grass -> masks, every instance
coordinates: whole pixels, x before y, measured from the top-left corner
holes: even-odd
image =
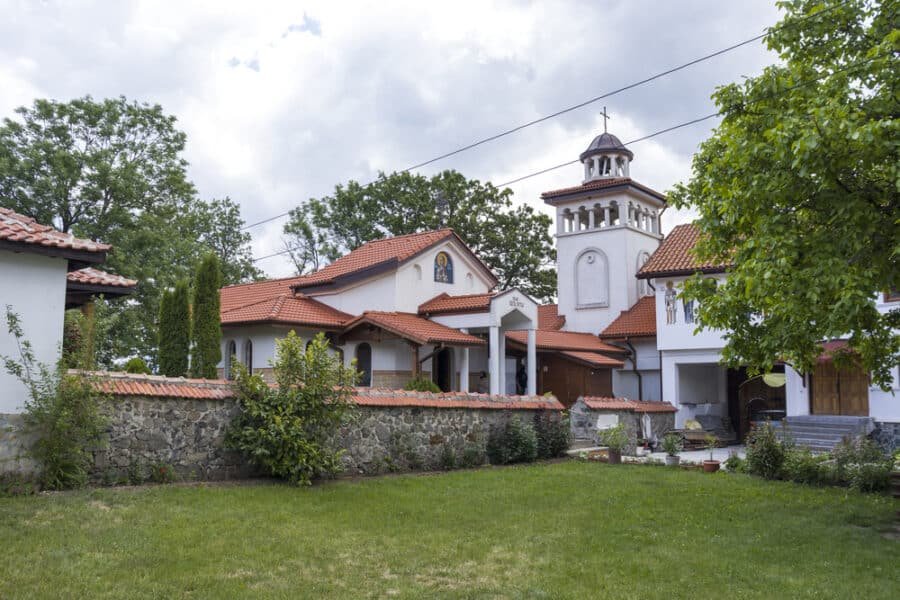
[[[897,508],[890,498],[723,474],[710,475],[673,469],[570,462],[421,476],[404,476],[330,483],[301,490],[283,485],[165,486],[130,489],[99,489],[44,496],[0,499],[0,597],[262,597],[657,598],[895,598],[900,585],[900,542],[883,537]]]

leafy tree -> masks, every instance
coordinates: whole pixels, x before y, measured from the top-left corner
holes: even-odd
[[[552,298],[556,291],[555,251],[549,231],[551,219],[528,206],[512,206],[510,189],[499,190],[489,183],[467,179],[456,171],[448,170],[430,178],[408,173],[381,174],[374,184],[365,187],[353,181],[345,186],[338,185],[331,196],[310,200],[292,211],[290,220],[284,228],[286,246],[299,273],[315,270],[367,241],[450,226],[498,276],[500,289],[517,287],[539,299]]]
[[[306,347],[293,330],[286,337],[276,340],[276,355],[273,371],[277,386],[269,387],[259,375],[250,375],[245,367],[239,363],[235,364],[237,396],[242,408],[228,432],[227,445],[241,451],[270,474],[298,484],[308,484],[316,477],[341,471],[340,459],[342,451],[332,448],[332,442],[337,429],[347,418],[352,407],[350,399],[358,374],[353,368],[348,368],[330,352],[328,339],[321,332]]]
[[[723,360],[730,365],[746,365],[764,372],[783,359],[801,372],[811,372],[822,349],[821,341],[849,335],[849,343],[877,383],[887,387],[900,353],[900,308],[882,314],[876,309],[875,292],[900,287],[900,155],[897,84],[900,79],[900,30],[896,29],[897,5],[896,1],[854,0],[786,0],[778,3],[787,14],[767,38],[769,47],[778,53],[783,63],[766,68],[762,75],[719,88],[714,97],[724,119],[693,160],[692,180],[676,187],[670,198],[674,206],[696,208],[703,235],[695,250],[700,258],[733,262],[726,284],[717,288],[697,277],[686,284],[685,294],[700,301],[700,328],[717,328],[727,331]],[[813,15],[827,9],[820,19]]]
[[[176,128],[176,120],[157,105],[129,101],[124,97],[95,101],[89,96],[65,102],[38,99],[33,106],[18,108],[16,119],[4,119],[0,127],[0,195],[4,205],[75,235],[113,244],[114,248],[104,268],[138,281],[136,293],[127,299],[105,304],[108,327],[98,313],[97,327],[109,330],[109,339],[97,338],[106,348],[97,354],[99,364],[111,367],[116,358],[138,355],[151,360],[155,357],[160,291],[189,276],[203,254],[213,250],[220,258],[226,284],[260,277],[250,259],[249,234],[243,231],[238,205],[229,199],[199,200],[186,172],[187,164],[182,156],[187,136]]]
[[[204,258],[198,268],[194,283],[193,318],[193,352],[191,358],[191,372],[194,377],[215,378],[217,374],[216,368],[221,359],[221,340],[219,288],[223,284],[217,256],[210,252]]]
[[[158,361],[160,374],[172,377],[178,377],[187,375],[190,350],[191,332],[191,324],[188,282],[183,280],[177,283],[173,291],[164,290],[160,304]]]

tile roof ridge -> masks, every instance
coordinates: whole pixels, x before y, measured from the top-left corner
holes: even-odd
[[[258,299],[226,310],[221,311],[223,315],[232,312],[242,309],[272,301],[277,298],[285,295],[285,292],[281,292],[275,293],[262,299]]]
[[[269,316],[273,318],[279,314],[287,298],[287,294],[282,293],[276,298],[272,308],[270,311]]]
[[[234,288],[245,287],[262,284],[306,278],[309,274],[305,274],[303,275],[297,275],[278,278],[273,278],[254,281],[244,282],[222,286],[221,290]]]

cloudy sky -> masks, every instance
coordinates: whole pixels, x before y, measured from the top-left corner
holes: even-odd
[[[780,18],[772,0],[681,0],[454,2],[318,2],[111,0],[103,2],[0,0],[0,118],[40,97],[64,100],[89,94],[97,98],[121,95],[162,105],[188,134],[189,173],[204,198],[228,196],[240,202],[248,224],[290,209],[300,201],[329,193],[338,182],[371,180],[379,170],[398,170],[757,35]],[[709,96],[717,85],[754,75],[776,58],[759,42],[421,169],[426,174],[447,168],[497,184],[575,158],[603,128],[599,112],[605,104],[612,117],[608,128],[625,142],[715,111]],[[708,121],[633,145],[632,177],[661,191],[688,176],[691,155],[716,122]],[[513,185],[515,201],[541,207],[541,191],[581,183],[582,169],[577,164]],[[280,250],[281,220],[253,229],[256,257]],[[290,274],[288,262],[280,257],[257,263],[272,276]],[[671,210],[664,217],[665,230],[688,217]]]

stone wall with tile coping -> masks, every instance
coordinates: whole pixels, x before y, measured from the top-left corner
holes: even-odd
[[[99,378],[109,397],[101,400],[101,411],[108,417],[107,444],[95,452],[94,481],[124,480],[136,469],[145,470],[155,464],[171,465],[182,479],[216,480],[248,477],[260,474],[241,455],[223,447],[227,428],[240,409],[227,381],[190,380],[139,375],[103,374]],[[457,460],[469,449],[482,451],[490,429],[504,424],[511,418],[532,419],[537,412],[546,411],[554,418],[560,418],[564,407],[552,397],[495,396],[458,393],[437,394],[374,388],[356,388],[353,398],[356,407],[352,419],[337,432],[333,443],[345,450],[344,465],[348,474],[372,474],[396,470],[438,467],[446,453],[452,452]],[[24,454],[21,422],[14,420],[0,440],[17,439],[17,457]],[[20,471],[11,462],[8,471]]]
[[[635,454],[638,442],[642,438],[641,431],[641,421],[644,414],[649,414],[654,435],[660,440],[669,431],[674,429],[675,423],[674,410],[670,412],[641,412],[639,408],[600,408],[588,406],[583,397],[579,399],[570,409],[570,429],[573,440],[580,442],[598,443],[598,435],[596,425],[599,415],[614,415],[618,418],[618,422],[623,424],[629,441],[628,445],[623,452],[627,455]],[[641,404],[623,398],[625,403]]]

